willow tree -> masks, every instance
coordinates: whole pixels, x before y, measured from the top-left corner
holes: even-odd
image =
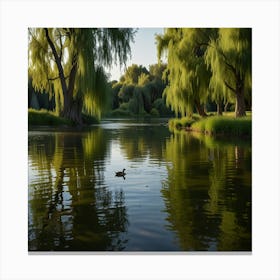
[[[235,97],[235,113],[236,117],[244,116],[246,115],[245,106],[245,94],[250,94],[251,90],[251,33],[251,28],[220,28],[218,32],[218,38],[211,38],[210,43],[205,54],[205,60],[212,72],[210,86],[213,94],[219,95],[221,91],[225,95],[230,96],[230,93]]]
[[[130,41],[132,41],[135,33],[133,29],[119,28],[29,28],[29,74],[35,89],[41,91],[46,91],[56,96],[56,110],[59,115],[67,118],[78,124],[82,124],[82,110],[92,115],[96,115],[100,117],[101,111],[105,104],[106,99],[107,81],[107,77],[102,67],[109,66],[115,61],[119,60],[120,64],[124,64],[131,52],[130,47]]]
[[[138,84],[138,80],[141,75],[142,74],[149,75],[149,71],[143,66],[141,65],[133,64],[127,68],[124,75],[121,78],[122,82],[125,84],[131,84],[136,85]]]
[[[168,84],[164,92],[167,104],[170,105],[176,114],[181,113],[182,115],[191,114],[194,106],[201,117],[206,115],[202,104],[205,103],[208,95],[208,89],[211,72],[208,69],[204,59],[204,54],[209,38],[208,33],[212,30],[189,28],[166,28],[163,35],[156,35],[157,44],[158,58],[159,60],[166,51],[167,55],[167,67],[166,71],[168,80]]]

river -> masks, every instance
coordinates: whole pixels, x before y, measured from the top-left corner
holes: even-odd
[[[171,133],[168,129],[166,120],[161,119],[150,121],[124,120],[103,120],[100,124],[79,130],[45,127],[30,128],[28,135],[28,251],[123,251],[144,252],[153,251],[157,252],[186,251],[252,251],[252,224],[252,186],[251,141],[229,140],[215,140],[211,137],[187,132]],[[126,176],[116,177],[114,172],[123,170],[125,168]]]

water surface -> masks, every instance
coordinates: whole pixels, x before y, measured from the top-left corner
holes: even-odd
[[[149,122],[130,120],[107,120],[98,125],[78,131],[65,129],[43,128],[30,129],[28,139],[29,195],[28,208],[28,238],[30,251],[251,251],[251,143],[247,141],[217,141],[203,135],[186,133],[171,134],[166,126],[167,120],[156,120]],[[119,171],[126,167],[126,177],[115,177],[115,171]]]

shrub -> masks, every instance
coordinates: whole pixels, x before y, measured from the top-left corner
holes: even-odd
[[[235,118],[227,117],[213,116],[215,117],[210,117],[206,118],[194,123],[191,128],[194,130],[203,132],[215,135],[222,135],[247,136],[251,136],[252,122],[250,117]]]
[[[96,117],[85,114],[82,114],[82,119],[84,124],[90,125],[91,124],[95,124],[99,123],[98,119]]]
[[[49,125],[53,126],[66,125],[74,125],[74,123],[69,120],[68,119],[57,116],[53,111],[49,111],[44,109],[39,110],[33,109],[28,109],[28,124],[31,125]],[[98,119],[96,117],[85,114],[82,114],[82,117],[83,123],[87,125],[94,124],[98,123]]]
[[[119,108],[119,109],[124,111],[128,111],[129,107],[129,103],[127,101],[126,103],[122,103]]]
[[[155,117],[159,117],[160,115],[157,109],[156,108],[152,108],[151,113],[150,111],[151,116]]]
[[[28,111],[28,124],[31,125],[69,125],[73,124],[68,120],[64,118],[58,117],[54,112],[45,110],[44,109],[40,110],[30,109]]]
[[[124,110],[120,108],[114,110],[108,115],[111,117],[130,117],[132,116],[130,112],[126,110]]]

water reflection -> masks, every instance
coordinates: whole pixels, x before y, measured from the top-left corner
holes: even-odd
[[[219,142],[203,135],[186,133],[170,134],[167,128],[161,122],[149,124],[128,121],[104,122],[100,125],[84,131],[50,131],[50,129],[29,132],[29,250],[90,251],[206,251],[251,251],[251,144],[247,141]],[[126,169],[126,177],[115,177],[115,171]]]
[[[29,165],[33,173],[37,173],[36,177],[30,175],[29,194],[29,250],[77,250],[81,251],[88,250],[123,250],[126,239],[120,234],[126,231],[128,221],[126,211],[124,194],[122,190],[110,191],[104,183],[104,178],[103,174],[108,144],[100,127],[83,134],[70,132],[58,133],[60,132],[39,134],[30,132],[29,139]]]
[[[207,136],[179,133],[172,136],[166,145],[166,151],[167,159],[173,163],[168,169],[168,179],[164,182],[162,192],[165,200],[168,223],[168,227],[176,233],[178,242],[183,250],[208,251],[251,251],[251,152],[249,147],[235,146],[216,142]]]

